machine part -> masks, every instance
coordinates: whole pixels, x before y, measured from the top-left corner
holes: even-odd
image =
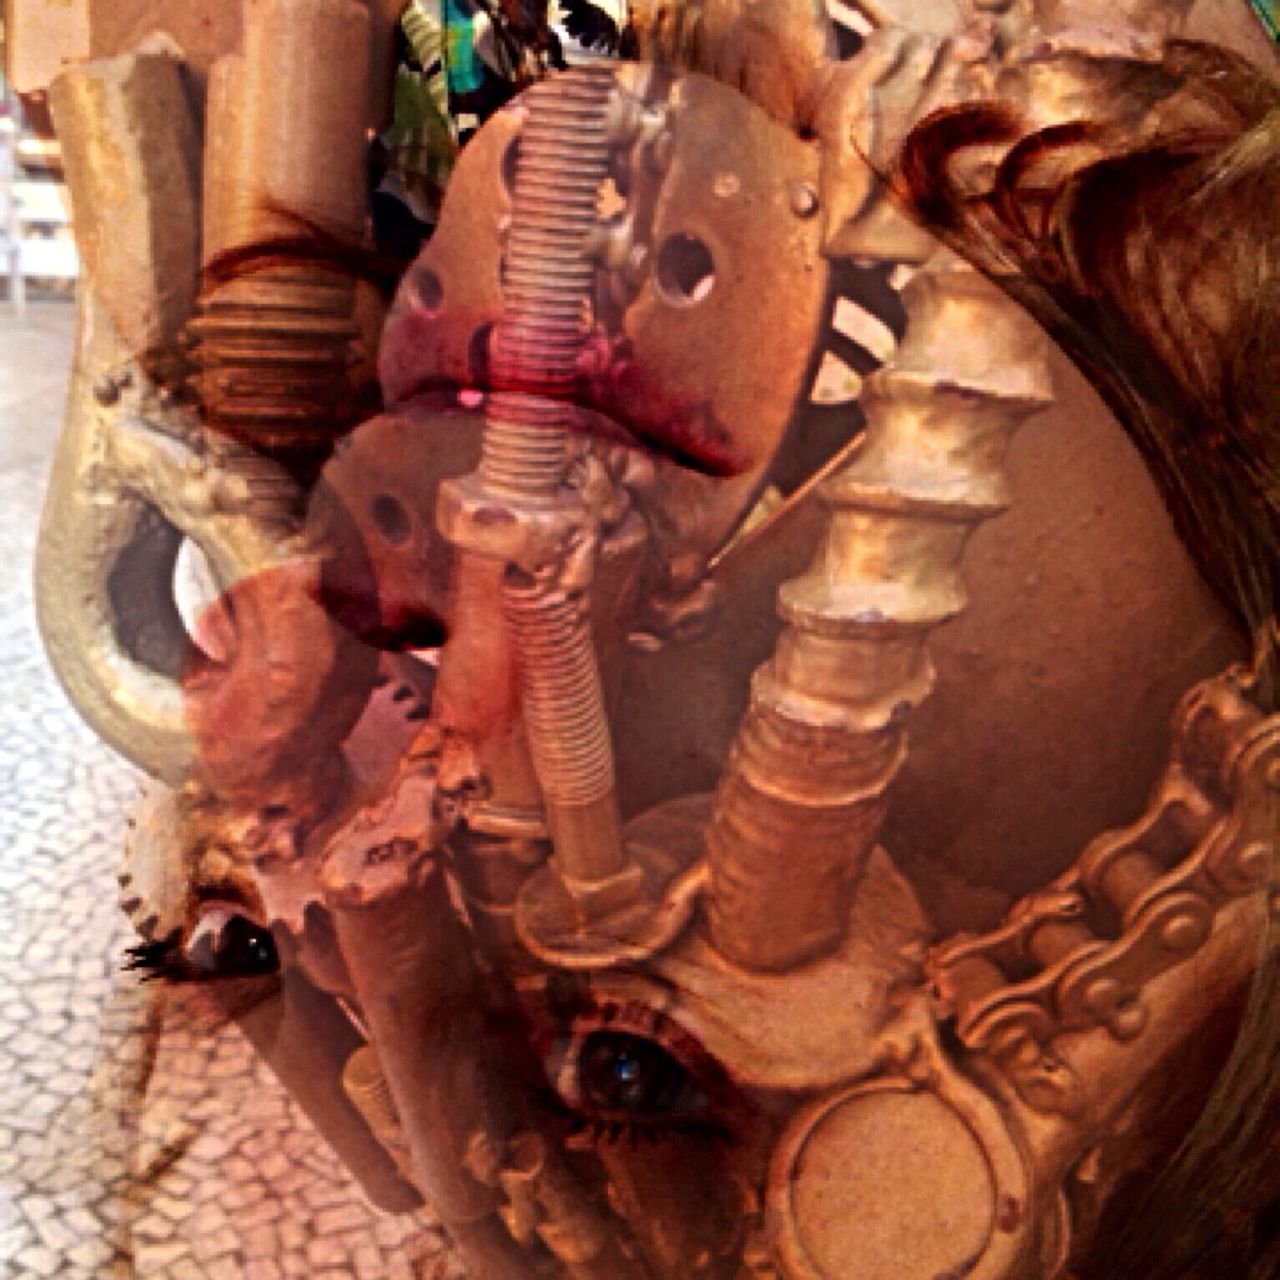
[[[488,1027],[488,1001],[472,956],[467,932],[452,910],[444,878],[414,845],[380,844],[373,833],[365,851],[349,844],[325,866],[324,883],[341,950],[353,979],[364,1022],[378,1047],[390,1093],[412,1156],[416,1183],[455,1240],[464,1259],[479,1274],[499,1280],[519,1280],[529,1274],[529,1257],[506,1233],[495,1215],[499,1195],[469,1172],[465,1157],[476,1133],[501,1143],[508,1122],[499,1089],[481,1067],[488,1053],[498,1052]],[[440,1143],[449,1143],[453,1159],[439,1160]]]
[[[930,1019],[920,985],[930,926],[912,889],[881,849],[875,849],[855,890],[846,934],[836,952],[782,975],[745,969],[727,961],[700,929],[683,929],[641,975],[626,968],[591,975],[596,998],[636,1003],[668,1013],[741,1087],[806,1092],[830,1089],[849,1079],[871,1075],[898,1056],[897,1037],[885,1034],[886,1023],[914,1012],[925,1025]],[[706,872],[705,862],[698,861],[712,797],[698,795],[660,806],[627,825],[628,845],[644,865],[679,853],[687,863],[686,877]]]
[[[609,1276],[640,1279],[643,1275],[622,1250],[616,1225],[586,1197],[584,1187],[553,1154],[541,1132],[528,1131],[515,1134],[497,1160],[479,1144],[469,1152],[473,1165],[479,1160],[496,1170],[491,1174],[507,1200],[499,1211],[513,1239],[525,1244],[538,1239],[563,1266],[567,1280],[609,1280]]]
[[[52,663],[80,712],[107,741],[148,772],[176,786],[189,779],[195,752],[178,678],[193,649],[173,598],[173,567],[184,535],[200,544],[223,589],[285,559],[297,496],[291,481],[268,464],[232,449],[216,464],[205,455],[193,416],[158,379],[172,378],[180,364],[176,346],[196,275],[195,136],[181,82],[181,66],[168,50],[151,50],[66,71],[52,87],[85,267],[79,298],[78,336],[67,419],[58,447],[37,557],[37,611]]]
[[[127,363],[137,360],[157,384],[174,384],[181,371],[180,336],[195,300],[198,249],[199,129],[184,88],[181,53],[171,41],[157,35],[127,55],[66,69],[50,89],[50,103],[57,125],[64,167],[74,206],[76,240],[84,277],[107,320],[119,352],[116,368],[106,350],[99,350],[102,365],[89,373],[90,384],[109,397],[106,387],[112,376],[123,377]]]
[[[586,284],[574,285],[561,264],[555,276],[540,277],[548,245],[557,241],[545,230],[521,243],[520,188],[525,154],[522,137],[516,168],[514,212],[508,242],[510,259],[503,279],[516,282],[516,301],[524,308],[541,286],[545,331],[508,340],[508,313],[494,331],[487,374],[493,384],[481,462],[475,478],[442,489],[439,520],[448,540],[466,551],[454,590],[468,592],[461,573],[477,552],[512,560],[520,572],[506,571],[503,587],[509,629],[518,640],[523,662],[524,708],[534,761],[557,851],[553,867],[531,877],[515,922],[527,945],[542,955],[562,954],[581,966],[621,948],[632,955],[651,950],[651,907],[641,902],[644,878],[638,867],[627,867],[621,845],[603,700],[587,647],[577,581],[568,589],[539,571],[573,536],[570,512],[556,510],[565,443],[555,436],[578,420],[563,402],[528,395],[529,387],[565,396],[578,385],[584,341],[581,312],[592,270],[574,239],[593,227],[609,139],[600,139],[602,158],[582,197],[582,210],[558,234]],[[671,316],[650,301],[627,312],[627,323],[637,326],[628,344],[660,352],[658,367],[678,368],[673,346],[681,342],[680,309],[702,301],[687,257],[717,237],[692,204],[675,200],[667,211],[673,225],[693,228],[667,236],[648,293],[664,300]],[[753,197],[759,189],[783,220],[782,232],[803,256],[804,234],[791,228],[811,212],[807,203],[796,214],[795,182],[774,192],[769,181],[749,167],[731,175],[734,190]],[[628,359],[624,366],[609,365],[592,395],[608,404],[611,396],[651,412],[651,370]],[[425,266],[407,295],[410,317],[388,341],[395,352],[407,325],[435,321],[450,294],[436,274]],[[642,158],[667,137],[662,171],[666,175],[681,154],[673,135],[622,120],[613,129]],[[702,123],[726,106],[715,92],[699,84],[671,97]],[[442,656],[441,711],[448,717],[453,696],[455,656],[466,647],[455,633]],[[715,305],[752,318],[762,313],[752,306],[725,285]],[[735,446],[746,458],[769,457],[777,444],[755,440]],[[559,365],[537,363],[536,343],[560,346]],[[574,563],[588,565],[593,557],[589,537],[579,533]],[[535,183],[551,160],[536,149],[529,153]],[[755,401],[780,411],[776,388],[762,388]],[[409,369],[392,367],[396,386],[417,387]],[[676,916],[664,908],[660,936],[674,937]],[[763,470],[758,468],[733,499],[758,486]],[[571,145],[573,168],[583,164],[580,137]],[[517,509],[501,517],[521,487],[528,491]],[[705,419],[703,447],[715,436],[716,423]],[[688,445],[678,413],[672,439]],[[734,415],[743,424],[756,420],[743,404]],[[664,387],[657,403],[669,409],[672,392]],[[457,608],[454,615],[466,621],[481,614]],[[583,930],[599,932],[600,946],[589,941]],[[755,205],[749,198],[738,209],[742,218]],[[476,564],[465,572],[492,574],[493,570]],[[610,77],[601,75],[599,83],[617,94]],[[548,724],[547,716],[570,717],[561,724]],[[602,914],[608,923],[588,924]],[[727,524],[712,535],[723,539]]]
[[[516,155],[512,220],[503,272],[503,312],[493,333],[490,356],[493,389],[486,402],[480,461],[474,475],[442,487],[439,520],[444,535],[465,553],[458,561],[454,602],[468,591],[468,578],[497,585],[521,691],[525,733],[554,850],[551,863],[524,886],[538,901],[515,925],[539,951],[585,950],[582,934],[587,923],[598,924],[611,947],[648,927],[655,912],[643,898],[644,874],[626,859],[613,780],[612,751],[587,609],[599,541],[598,518],[581,497],[568,491],[569,431],[577,418],[571,402],[587,337],[583,318],[594,284],[594,267],[586,252],[610,162],[610,111],[618,90],[609,68],[589,68],[531,89]],[[456,629],[442,655],[441,693],[447,713],[455,656],[487,615],[455,609]]]
[[[408,651],[437,649],[445,642],[451,550],[436,528],[437,494],[441,481],[468,473],[478,461],[481,424],[478,415],[460,410],[429,412],[410,404],[398,411],[367,420],[346,437],[327,464],[310,498],[306,524],[314,539],[331,546],[325,569],[324,593],[327,606],[344,626],[377,648]]]
[[[869,379],[863,399],[868,427],[854,461],[823,484],[823,495],[832,512],[829,531],[809,572],[780,589],[780,610],[787,624],[772,661],[757,673],[748,712],[726,769],[707,841],[710,869],[708,917],[714,945],[744,967],[784,971],[833,950],[844,935],[855,886],[884,819],[887,792],[906,751],[905,717],[927,694],[934,679],[923,646],[929,632],[962,608],[958,567],[973,527],[1000,511],[1007,501],[999,470],[1008,438],[1024,418],[1050,403],[1044,341],[1026,318],[991,285],[951,255],[943,254],[912,277],[903,294],[910,322],[893,364]],[[959,314],[974,339],[960,345],[951,336]]]
[[[375,1050],[371,1045],[364,1044],[354,1049],[342,1069],[342,1087],[373,1134],[388,1152],[400,1172],[408,1181],[412,1182],[411,1158],[397,1111]]]
[[[587,245],[594,265],[595,328],[585,346],[575,394],[575,431],[653,444],[658,454],[692,461],[714,476],[656,459],[659,480],[632,493],[654,539],[650,593],[689,592],[756,502],[812,381],[815,345],[831,303],[832,270],[819,254],[819,222],[794,212],[790,192],[818,183],[819,152],[726,86],[701,76],[675,80],[626,66],[619,68],[611,139],[612,220],[592,223]],[[522,109],[495,115],[461,155],[437,232],[404,280],[386,326],[379,362],[386,398],[393,404],[416,396],[493,385],[489,337],[501,311],[500,259],[510,213],[510,183]],[[715,372],[725,357],[742,366],[741,376],[726,380]],[[621,263],[605,247],[621,234],[629,246]],[[713,348],[702,340],[709,329],[720,335]]]
[[[364,130],[368,60],[351,54],[369,48],[370,12],[360,0],[268,0],[246,7],[243,55],[218,64],[211,75],[206,128],[204,262],[209,275],[190,332],[196,344],[197,387],[205,419],[212,430],[300,466],[315,462],[354,421],[353,354],[355,285],[341,265],[297,248],[316,232],[348,247],[362,243],[364,225]],[[227,265],[246,253],[247,270],[234,271]]]
[[[1128,828],[1099,836],[1065,875],[1014,905],[1003,927],[985,936],[952,939],[931,957],[930,974],[966,1045],[1009,1063],[1014,1078],[1025,1080],[1027,1104],[1049,1110],[1073,1108],[1070,1098],[1026,1068],[1042,1060],[1055,1036],[1099,1028],[1122,1043],[1144,1035],[1151,1012],[1143,990],[1164,972],[1194,956],[1216,932],[1215,916],[1270,885],[1276,832],[1280,717],[1266,717],[1251,699],[1260,668],[1239,666],[1189,691],[1174,717],[1172,758],[1145,814]]]
[[[142,938],[148,942],[160,942],[177,935],[188,943],[202,903],[212,900],[244,904],[244,914],[256,920],[265,920],[249,853],[238,838],[244,833],[226,820],[226,809],[191,785],[179,791],[160,785],[149,785],[132,818],[118,875],[121,906]]]
[[[415,843],[427,825],[434,838],[442,839],[457,816],[438,817],[435,810],[457,802],[436,787],[442,750],[438,735],[426,721],[431,694],[431,668],[409,655],[383,654],[374,686],[353,729],[343,742],[319,753],[322,758],[340,757],[342,790],[321,793],[301,809],[254,811],[228,836],[251,865],[265,919],[299,940],[296,961],[317,987],[349,1000],[354,997],[350,977],[343,965],[324,902],[321,880],[326,857],[352,843],[362,852],[376,830],[375,843],[386,844],[405,839]]]
[[[614,877],[624,866],[620,821],[613,792],[613,757],[592,640],[583,603],[560,590],[543,590],[534,582],[519,582],[510,572],[504,585],[504,611],[520,654],[524,713],[535,765],[546,802],[556,867],[568,878],[596,882]]]
[[[264,980],[231,981],[214,985],[219,998],[257,1051],[347,1167],[372,1203],[388,1213],[408,1213],[422,1204],[418,1191],[402,1176],[393,1159],[343,1087],[343,1068],[360,1039],[336,1000],[314,988],[298,970],[286,971],[270,993],[263,991]]]
[[[992,1100],[951,1068],[934,1050],[939,1072],[928,1084],[887,1076],[841,1089],[797,1112],[775,1150],[769,1176],[767,1220],[787,1280],[934,1280],[943,1275],[979,1280],[1015,1274],[1027,1263],[1034,1222],[1028,1213],[1031,1189],[1025,1158]]]
[[[583,253],[585,237],[593,226],[609,162],[608,113],[616,88],[608,68],[565,76],[529,91],[517,155],[512,218],[503,279],[504,311],[494,333],[491,354],[494,389],[487,404],[478,476],[483,487],[533,503],[555,498],[564,482],[571,415],[562,405],[574,389],[585,338],[582,315],[594,282],[594,269]],[[624,866],[607,723],[584,601],[525,587],[508,572],[503,585],[504,613],[516,652],[531,755],[542,792],[558,870],[568,879],[596,881],[615,876]]]

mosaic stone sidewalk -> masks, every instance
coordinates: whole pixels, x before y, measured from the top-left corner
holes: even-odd
[[[32,305],[25,324],[0,316],[0,742],[0,1280],[440,1280],[457,1275],[428,1217],[389,1218],[373,1210],[240,1034],[198,993],[142,985],[118,967],[133,938],[117,907],[116,865],[128,810],[139,795],[140,777],[81,726],[45,663],[32,615],[30,568],[45,475],[57,430],[71,345],[72,308],[52,303]]]

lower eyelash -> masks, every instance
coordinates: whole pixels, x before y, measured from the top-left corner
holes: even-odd
[[[623,1120],[607,1120],[575,1112],[575,1121],[567,1137],[569,1145],[592,1151],[602,1144],[617,1148],[624,1143],[634,1152],[643,1143],[654,1145],[675,1137],[690,1137],[728,1145],[736,1141],[736,1136],[729,1127],[711,1117],[674,1116],[663,1118],[630,1118]]]

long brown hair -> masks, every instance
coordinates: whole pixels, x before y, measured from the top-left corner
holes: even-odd
[[[915,215],[1028,309],[1100,391],[1146,460],[1183,539],[1207,581],[1251,635],[1271,632],[1280,595],[1280,85],[1231,53],[1202,44],[1175,42],[1158,65],[1117,61],[1109,68],[1112,93],[1095,120],[1033,130],[999,104],[951,108],[924,121],[907,139],[891,181]],[[1096,1280],[1275,1279],[1280,1269],[1280,968],[1271,937],[1265,937],[1231,1054],[1207,1102],[1167,1165],[1113,1202],[1082,1274]],[[959,175],[968,148],[993,145],[1008,147],[991,183],[977,191]],[[1263,685],[1269,711],[1280,707],[1274,677]]]
[[[1135,442],[1154,474],[1181,534],[1208,582],[1251,631],[1276,613],[1277,544],[1280,539],[1280,434],[1274,429],[1280,357],[1275,331],[1280,304],[1280,86],[1225,49],[1175,41],[1161,64],[1113,64],[1115,118],[1028,131],[1005,107],[987,105],[952,108],[927,119],[906,139],[894,185],[921,219],[1028,308],[1099,390]],[[972,195],[957,180],[954,161],[968,146],[999,143],[1009,147],[989,189]],[[1142,125],[1134,125],[1134,102],[1145,99],[1151,106]]]

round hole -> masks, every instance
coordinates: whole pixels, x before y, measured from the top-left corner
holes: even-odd
[[[430,315],[435,315],[443,307],[444,293],[442,282],[436,272],[425,264],[420,264],[411,270],[409,277],[409,285],[412,309]]]
[[[402,503],[391,495],[383,494],[375,499],[372,506],[372,514],[375,525],[386,540],[394,545],[401,545],[408,541],[411,533],[411,525],[408,513]]]
[[[655,264],[655,276],[659,290],[670,302],[680,305],[690,305],[705,300],[714,286],[716,277],[714,260],[707,246],[697,237],[682,233],[669,236],[660,247]]]

